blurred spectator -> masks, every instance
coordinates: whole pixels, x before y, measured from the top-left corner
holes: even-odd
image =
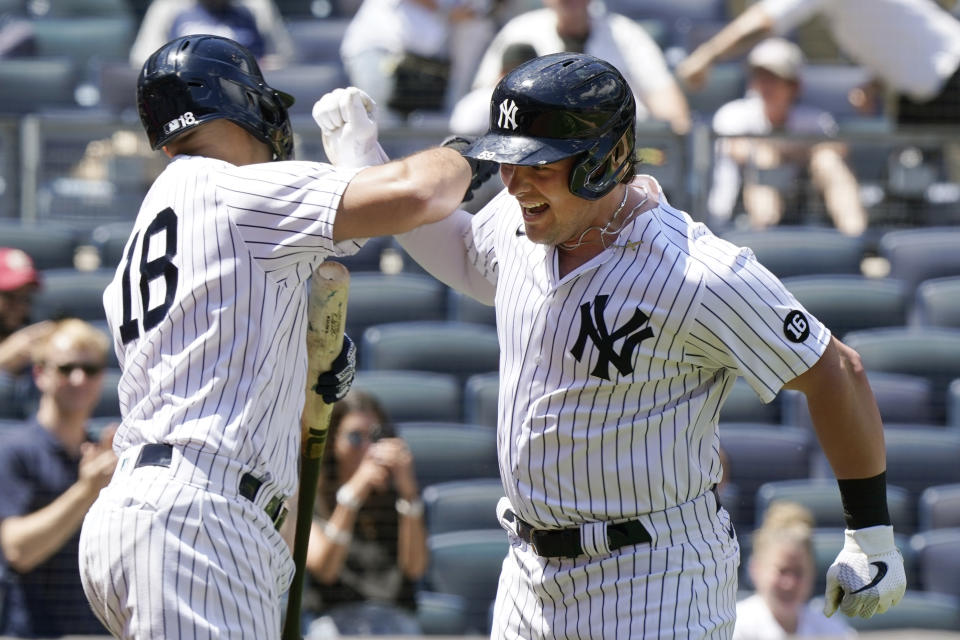
[[[566,51],[589,54],[607,61],[621,71],[634,93],[638,108],[638,120],[651,119],[668,122],[675,133],[684,134],[690,129],[690,115],[686,99],[670,72],[661,50],[641,25],[625,16],[607,11],[600,0],[543,0],[545,7],[521,14],[509,21],[495,36],[482,59],[473,84],[474,88],[489,87],[491,91],[501,76],[503,54],[507,47],[518,42],[532,44],[538,56]]]
[[[180,36],[203,33],[222,36],[236,41],[247,48],[256,56],[261,67],[266,69],[283,67],[293,58],[293,43],[280,12],[273,0],[153,0],[148,7],[130,53],[130,64],[139,69],[150,55],[168,41]]]
[[[16,57],[28,57],[36,54],[36,43],[32,24],[25,0],[21,2],[8,2],[0,11],[0,59]]]
[[[799,504],[786,502],[774,502],[767,510],[762,525],[753,535],[748,570],[756,590],[755,594],[737,603],[737,617],[732,640],[774,640],[809,637],[852,638],[856,634],[838,614],[828,619],[822,612],[821,607],[810,602],[815,576],[814,550],[812,540],[813,518],[809,510]]]
[[[322,614],[308,637],[320,636],[316,629],[332,622],[341,634],[420,634],[415,615],[415,581],[422,577],[428,564],[423,509],[414,472],[414,462],[405,442],[396,436],[384,410],[375,397],[360,391],[352,391],[333,407],[318,489],[318,497],[306,560],[310,585],[305,600],[305,608]],[[320,602],[310,602],[311,596],[318,598]]]
[[[1,634],[18,637],[57,637],[69,634],[105,634],[105,630],[92,613],[84,595],[78,569],[78,539],[83,517],[103,486],[110,480],[117,459],[111,448],[113,428],[104,429],[98,441],[91,441],[87,430],[88,420],[100,397],[108,344],[107,336],[87,323],[74,318],[58,322],[52,334],[40,344],[34,355],[34,379],[41,395],[37,413],[22,427],[4,433],[0,454],[0,544],[3,557],[1,585],[5,594]]]
[[[932,0],[761,0],[749,7],[714,36],[693,51],[677,68],[677,76],[694,89],[703,85],[709,69],[714,62],[767,35],[787,33],[817,14],[822,14],[839,48],[855,62],[867,68],[876,79],[850,93],[850,101],[864,114],[879,112],[881,94],[885,91],[895,96],[897,121],[901,124],[960,124],[960,23]]]
[[[490,123],[490,100],[494,85],[475,88],[466,95],[455,105],[449,121],[449,128],[452,133],[463,135],[480,135],[486,132]],[[528,43],[514,43],[504,48],[501,59],[500,73],[497,82],[507,73],[520,64],[537,57],[537,51]]]
[[[385,123],[416,110],[424,110],[449,112],[453,106],[468,90],[480,56],[493,34],[494,26],[490,16],[491,0],[364,0],[345,32],[340,51],[351,84],[365,90],[381,108]]]
[[[31,351],[37,343],[47,337],[53,329],[53,322],[29,323],[33,295],[40,285],[40,278],[29,255],[17,248],[0,248],[0,415],[21,417],[18,407],[23,404],[24,388],[29,383],[24,375],[30,362]]]
[[[805,186],[810,181],[823,197],[828,214],[838,229],[849,235],[860,235],[867,227],[867,214],[860,200],[858,182],[844,159],[845,147],[839,143],[767,138],[727,137],[717,140],[717,155],[708,207],[715,224],[721,225],[730,220],[742,188],[743,205],[752,228],[763,228],[781,223],[785,213],[799,213],[804,206]],[[773,135],[829,137],[836,133],[836,124],[831,114],[800,102],[803,54],[797,45],[780,38],[770,38],[757,45],[748,56],[749,78],[747,96],[725,104],[714,114],[713,127],[716,134],[723,136],[768,136]]]

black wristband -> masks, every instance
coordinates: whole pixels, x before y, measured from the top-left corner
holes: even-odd
[[[845,479],[837,481],[840,492],[847,529],[861,529],[866,527],[891,524],[887,503],[886,486],[886,474],[883,472],[875,476],[863,479]]]

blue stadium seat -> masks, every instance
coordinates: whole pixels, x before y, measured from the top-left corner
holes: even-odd
[[[861,275],[819,274],[819,275],[785,277],[782,282],[801,304],[829,328],[835,336],[841,337],[853,330],[881,327],[902,326],[907,324],[909,297],[903,283],[897,280],[870,278]]]
[[[359,341],[368,327],[376,324],[418,321],[442,321],[446,319],[447,286],[430,276],[406,273],[389,274],[363,271],[351,274],[346,317],[346,332],[357,341],[360,348]],[[389,367],[394,368],[413,368],[409,367]]]
[[[331,18],[319,19],[312,17],[305,17],[287,20],[286,26],[294,45],[295,56],[298,64],[341,63],[340,45],[347,26],[350,22],[350,18]]]
[[[494,372],[476,374],[469,377],[465,383],[463,396],[464,420],[471,423],[480,424],[496,427],[498,420],[498,404],[499,374]]]
[[[394,422],[407,421],[443,421],[454,422],[461,419],[461,385],[456,377],[449,374],[403,370],[366,370],[357,372],[352,388],[366,391],[374,395]]]
[[[752,249],[759,262],[780,278],[803,275],[822,274],[861,274],[860,265],[865,253],[865,244],[863,239],[845,235],[832,228],[782,225],[761,230],[733,230],[722,233],[722,238],[738,246],[745,246]]]
[[[924,531],[943,528],[960,528],[960,483],[937,485],[928,487],[922,491],[918,500],[918,521],[917,525],[918,531]]]
[[[121,374],[120,369],[108,368],[103,372],[102,392],[98,403],[93,410],[92,417],[97,418],[111,418],[120,416],[119,396],[117,387]]]
[[[960,329],[960,276],[928,279],[920,283],[916,292],[915,311],[912,317],[913,322],[920,326],[931,326],[948,327]]]
[[[6,58],[0,65],[0,84],[3,88],[3,100],[0,100],[0,114],[19,115],[62,109],[74,109],[78,108],[74,92],[80,77],[78,63],[67,56],[50,57]]]
[[[396,427],[398,435],[405,440],[413,456],[418,486],[423,487],[442,482],[475,478],[500,477],[496,449],[496,430],[485,426],[446,422],[397,422]]]
[[[505,493],[499,476],[489,478],[476,478],[432,484],[422,489],[422,496],[425,506],[425,515],[428,534],[435,534],[474,529],[497,528],[496,506],[498,501]]]
[[[871,632],[889,631],[903,636],[910,635],[906,630],[925,630],[960,631],[960,598],[944,594],[923,591],[915,588],[909,588],[899,603],[882,614],[875,615],[870,618],[848,618],[847,622],[865,637]]]
[[[925,591],[946,594],[960,599],[960,528],[943,528],[930,530],[915,534],[910,539],[910,547],[914,556],[919,584]]]
[[[490,632],[488,616],[490,605],[495,599],[502,563],[507,554],[509,547],[506,531],[498,527],[493,529],[461,531],[428,536],[427,543],[430,555],[430,562],[425,581],[428,590],[461,596],[467,604],[466,617],[468,634],[486,635]]]
[[[755,502],[757,491],[762,484],[771,481],[804,478],[809,477],[811,436],[808,430],[792,427],[753,425],[737,425],[721,423],[719,429],[720,445],[728,456],[730,465],[728,472],[730,481],[736,484],[740,491],[740,502],[737,513],[730,512],[735,524],[739,530],[753,529],[755,519]]]
[[[781,422],[780,396],[775,397],[770,403],[764,403],[746,381],[742,377],[738,377],[735,382],[731,391],[720,409],[719,417],[720,421],[729,423],[736,422],[745,423],[754,422],[770,424]]]
[[[485,324],[496,326],[496,320],[495,307],[481,303],[474,299],[450,287],[448,301],[448,319],[455,321]]]
[[[758,488],[756,499],[756,522],[761,522],[763,515],[772,503],[779,501],[796,502],[810,509],[817,527],[844,527],[845,523],[838,485],[835,480],[816,478],[803,478],[765,483]],[[914,505],[905,489],[889,484],[887,490],[888,505],[893,525],[899,533],[908,534],[913,532],[911,528],[914,519],[912,511]]]
[[[374,325],[364,331],[359,352],[360,369],[404,369],[456,374],[463,381],[472,374],[498,371],[499,348],[496,330],[488,325],[452,322],[397,322]]]
[[[103,293],[105,288],[113,278],[114,269],[100,269],[93,271],[80,271],[73,269],[49,269],[42,272],[43,286],[35,296],[33,304],[33,314],[36,319],[57,319],[67,317],[75,317],[90,321],[104,320]]]
[[[869,372],[879,371],[922,376],[930,380],[934,406],[933,420],[939,424],[945,423],[945,404],[948,386],[953,379],[960,378],[960,329],[948,328],[920,328],[900,327],[888,328],[866,329],[849,333],[844,336],[844,342],[859,353],[864,367]]]
[[[933,384],[928,378],[918,375],[895,373],[880,371],[868,371],[867,376],[883,420],[889,424],[905,424],[928,425],[941,424],[935,416],[935,407],[943,401],[934,399]],[[782,400],[784,424],[809,428],[812,424],[805,396],[799,392],[785,389],[779,396]]]
[[[879,240],[878,251],[880,255],[888,260],[890,265],[890,276],[904,281],[908,291],[914,291],[923,281],[939,277],[960,275],[960,251],[956,251],[960,243],[960,227],[942,226],[886,231]]]
[[[77,231],[69,226],[60,226],[23,223],[17,220],[0,220],[0,246],[18,248],[30,255],[37,270],[74,268],[74,253],[78,245]]]

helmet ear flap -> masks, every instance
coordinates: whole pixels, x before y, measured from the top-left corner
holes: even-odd
[[[611,148],[602,138],[592,147],[582,154],[571,170],[569,181],[569,189],[575,195],[590,200],[598,199],[609,193],[625,176],[633,171],[634,161],[633,155],[635,143],[635,134],[629,126]]]

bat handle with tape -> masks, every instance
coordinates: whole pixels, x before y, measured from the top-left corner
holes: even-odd
[[[350,274],[341,263],[323,262],[313,274],[309,296],[306,341],[308,358],[307,385],[301,421],[301,434],[302,438],[300,479],[293,558],[295,565],[295,572],[288,596],[286,615],[282,636],[283,640],[301,640],[300,623],[306,556],[322,456],[324,451],[332,406],[324,402],[313,388],[319,374],[328,371],[342,348]]]

